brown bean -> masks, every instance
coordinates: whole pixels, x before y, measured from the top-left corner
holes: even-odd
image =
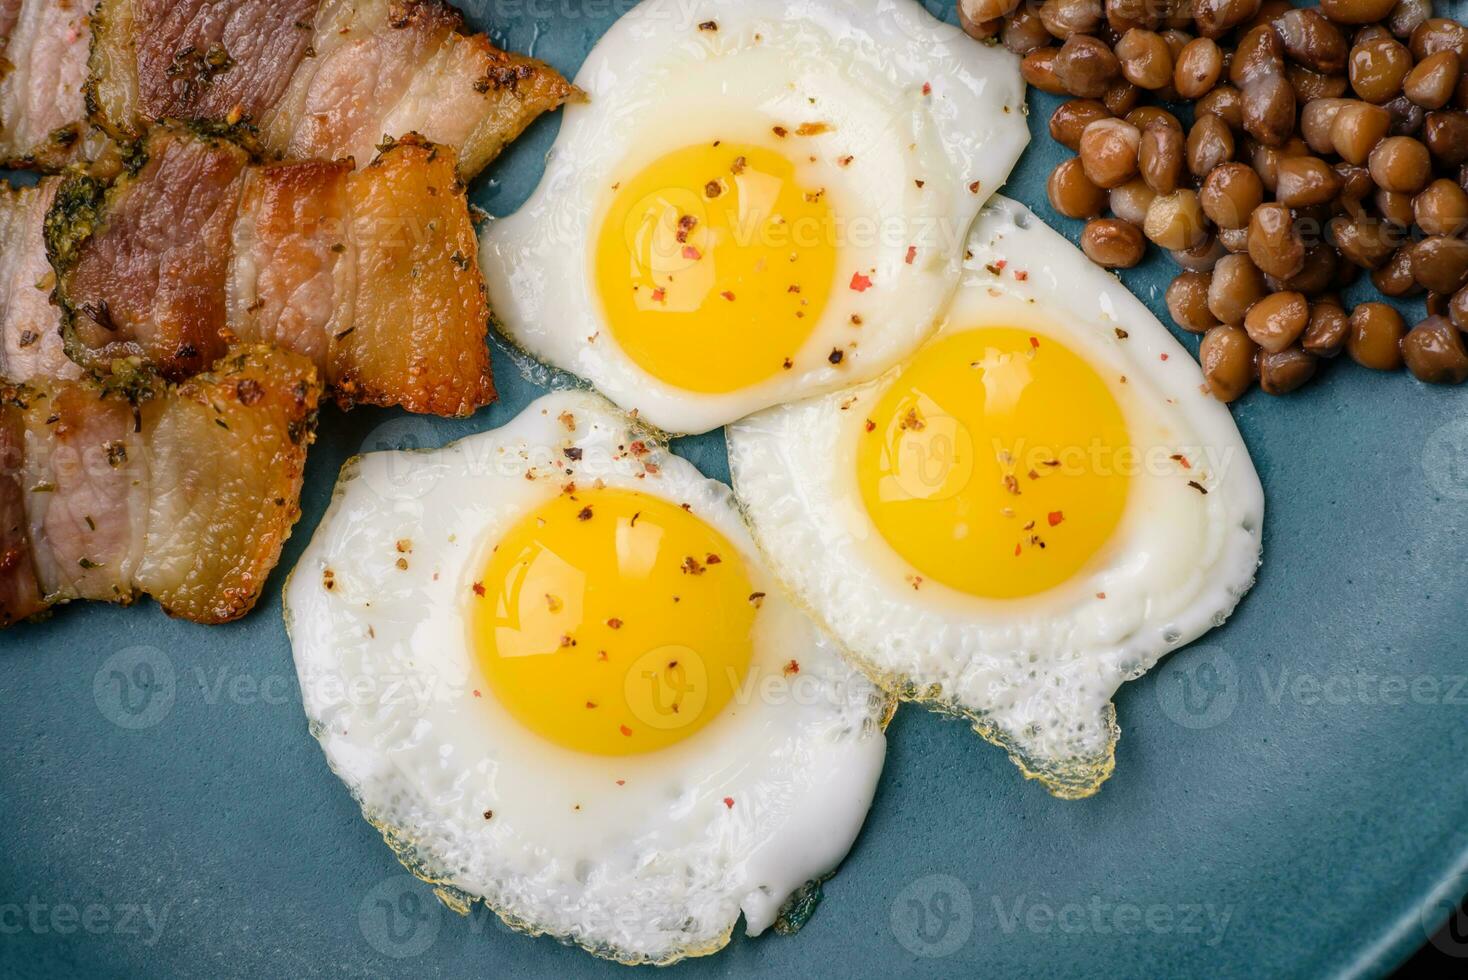
[[[1272,280],[1266,277],[1272,289],[1294,291],[1310,296],[1315,296],[1332,288],[1338,275],[1339,255],[1329,244],[1324,243],[1307,248],[1303,268],[1295,276],[1282,280]]]
[[[1318,367],[1318,357],[1297,347],[1292,347],[1278,352],[1261,352],[1258,358],[1259,377],[1261,390],[1275,396],[1287,394],[1300,388],[1314,376]]]
[[[1138,173],[1141,132],[1134,126],[1119,119],[1102,119],[1089,124],[1082,133],[1079,151],[1086,175],[1098,186],[1110,189],[1126,182]]]
[[[1144,226],[1146,237],[1161,247],[1170,250],[1178,250],[1191,248],[1204,242],[1208,235],[1205,218],[1196,193],[1190,189],[1180,189],[1167,194],[1159,194],[1149,206]]]
[[[1077,33],[1086,34],[1094,32],[1102,20],[1101,0],[1045,0],[1039,10],[1039,16],[1046,29],[1056,38],[1064,40]]]
[[[1219,116],[1236,132],[1242,130],[1243,119],[1241,95],[1235,87],[1229,84],[1221,84],[1216,86],[1203,96],[1195,106],[1195,113],[1209,113]]]
[[[1088,222],[1082,231],[1081,248],[1088,258],[1105,268],[1130,268],[1138,264],[1145,255],[1146,243],[1141,231],[1131,223],[1115,218],[1097,218]]]
[[[1157,90],[1171,83],[1174,66],[1173,57],[1165,39],[1155,31],[1133,28],[1126,31],[1117,43],[1115,52],[1125,78],[1142,89]]]
[[[1109,191],[1109,208],[1115,216],[1139,227],[1145,222],[1147,210],[1157,195],[1142,178],[1138,177]]]
[[[1331,128],[1337,113],[1343,106],[1350,104],[1350,100],[1335,98],[1308,100],[1301,111],[1300,120],[1301,134],[1312,151],[1323,156],[1334,153],[1334,146],[1331,140]]]
[[[1305,247],[1293,224],[1293,218],[1288,208],[1279,203],[1266,203],[1255,209],[1249,221],[1249,256],[1264,273],[1283,279],[1295,276],[1304,266]]]
[[[1246,21],[1241,26],[1245,29],[1263,25],[1270,25],[1291,8],[1290,0],[1263,0],[1254,16]]]
[[[1012,53],[1022,56],[1032,51],[1050,44],[1051,36],[1045,28],[1038,15],[1027,6],[1022,6],[1004,20],[1004,25],[1001,31],[1001,43]]]
[[[1119,68],[1117,58],[1106,44],[1096,38],[1085,35],[1076,34],[1067,39],[1055,57],[1054,68],[1057,77],[1072,95],[1089,98],[1098,98],[1104,94],[1111,80],[1118,74]]]
[[[1277,189],[1278,164],[1280,160],[1292,156],[1309,156],[1309,147],[1297,137],[1293,137],[1277,148],[1250,140],[1246,142],[1245,148],[1249,161],[1259,175],[1264,187],[1271,193]]]
[[[1195,38],[1187,43],[1175,59],[1173,79],[1174,87],[1182,98],[1197,99],[1209,92],[1218,82],[1223,70],[1223,55],[1216,42],[1208,38]]]
[[[977,40],[987,40],[998,35],[1003,25],[1003,17],[998,17],[984,21],[973,21],[966,12],[964,0],[960,0],[958,7],[959,23],[961,27],[967,35]]]
[[[1415,194],[1426,186],[1432,175],[1432,162],[1427,147],[1416,139],[1405,136],[1395,136],[1384,139],[1369,153],[1368,164],[1373,180],[1383,189],[1408,194]]]
[[[1428,292],[1424,301],[1424,307],[1428,316],[1442,315],[1449,316],[1451,311],[1450,307],[1451,297],[1443,294]]]
[[[1333,358],[1343,350],[1349,328],[1349,320],[1337,297],[1323,298],[1312,304],[1310,321],[1302,337],[1302,347],[1309,352],[1325,358]]]
[[[1331,144],[1335,152],[1350,163],[1360,165],[1366,162],[1372,150],[1387,135],[1391,122],[1389,114],[1381,107],[1358,101],[1352,101],[1340,107],[1335,114],[1331,127]]]
[[[1243,254],[1232,254],[1219,260],[1213,271],[1209,289],[1208,306],[1215,317],[1225,324],[1241,324],[1250,308],[1267,292],[1263,275],[1248,256]]]
[[[1061,95],[1069,93],[1055,71],[1055,61],[1060,49],[1054,46],[1038,48],[1025,55],[1020,62],[1021,74],[1027,84],[1050,94]]]
[[[1336,25],[1314,8],[1295,8],[1275,20],[1273,26],[1288,56],[1297,63],[1318,72],[1330,74],[1341,73],[1345,68],[1348,49],[1345,36]]]
[[[1404,230],[1412,225],[1414,216],[1411,204],[1413,195],[1379,189],[1371,197],[1378,215],[1395,227]]]
[[[1208,309],[1208,294],[1212,276],[1206,272],[1186,271],[1175,277],[1166,290],[1166,303],[1172,319],[1183,329],[1193,333],[1203,333],[1220,322]]]
[[[1238,228],[1218,228],[1217,233],[1218,240],[1228,253],[1247,255],[1248,228],[1247,224]]]
[[[1438,235],[1424,238],[1411,246],[1411,266],[1413,277],[1425,288],[1435,292],[1448,294],[1453,293],[1468,284],[1468,242],[1451,236]]]
[[[1440,111],[1427,113],[1423,129],[1423,139],[1434,157],[1443,164],[1455,166],[1468,162],[1468,113],[1457,111]]]
[[[1261,26],[1247,30],[1240,39],[1229,61],[1229,81],[1242,90],[1249,81],[1264,75],[1278,75],[1283,73],[1285,65],[1284,50],[1279,37],[1270,26]]]
[[[1387,16],[1395,5],[1396,0],[1321,0],[1320,8],[1323,14],[1338,23],[1351,24],[1366,24],[1381,20]]]
[[[1432,17],[1432,0],[1399,0],[1390,14],[1388,26],[1392,33],[1402,39],[1409,38],[1416,28]]]
[[[1396,250],[1401,235],[1393,230],[1389,224],[1377,218],[1363,216],[1357,218],[1336,220],[1331,226],[1331,239],[1344,257],[1361,268],[1374,269],[1384,264]]]
[[[1422,107],[1413,102],[1404,95],[1399,95],[1383,104],[1383,108],[1388,112],[1390,119],[1389,133],[1396,136],[1417,134],[1421,128],[1425,119],[1425,112]]]
[[[1365,367],[1380,370],[1398,370],[1403,364],[1400,343],[1406,331],[1402,316],[1391,306],[1378,302],[1367,302],[1357,306],[1351,313],[1346,340],[1346,350],[1353,360]]]
[[[1166,125],[1182,134],[1183,128],[1176,116],[1166,110],[1156,106],[1140,106],[1127,113],[1125,120],[1140,130],[1144,130],[1154,125]]]
[[[1210,329],[1204,336],[1199,348],[1199,360],[1205,380],[1213,396],[1224,403],[1232,402],[1244,394],[1253,382],[1257,347],[1241,327],[1225,324]]]
[[[1294,90],[1283,73],[1266,73],[1255,77],[1244,84],[1241,91],[1243,114],[1243,128],[1251,136],[1268,146],[1280,146],[1294,133],[1296,117],[1296,102]]]
[[[1371,279],[1377,290],[1386,296],[1396,298],[1406,297],[1422,290],[1413,275],[1411,265],[1411,249],[1403,247],[1398,249],[1386,263],[1371,273]]]
[[[1116,78],[1110,85],[1102,98],[1103,103],[1113,115],[1124,116],[1135,108],[1141,96],[1141,90],[1123,78]]]
[[[1193,0],[1192,11],[1200,35],[1211,38],[1221,37],[1233,28],[1247,21],[1257,13],[1260,7],[1260,0]]]
[[[1212,270],[1218,260],[1229,253],[1216,236],[1211,235],[1201,243],[1189,249],[1177,250],[1169,250],[1169,256],[1176,265],[1187,271],[1206,272]]]
[[[1110,28],[1118,33],[1137,27],[1153,29],[1161,25],[1162,19],[1162,11],[1160,5],[1153,0],[1109,0],[1105,5],[1107,22]]]
[[[1078,151],[1081,135],[1087,125],[1099,119],[1110,118],[1111,114],[1100,101],[1090,99],[1071,99],[1060,104],[1052,115],[1049,122],[1049,131],[1052,138],[1073,151]]]
[[[1345,94],[1349,86],[1347,77],[1343,74],[1328,75],[1316,72],[1298,65],[1291,64],[1286,67],[1286,77],[1295,90],[1298,104],[1321,98],[1338,98]]]
[[[1448,311],[1453,322],[1462,330],[1468,330],[1468,287],[1453,294],[1448,303]]]
[[[1105,209],[1107,202],[1107,193],[1087,178],[1079,157],[1071,157],[1060,164],[1053,170],[1047,183],[1047,195],[1052,208],[1058,213],[1066,217],[1075,219],[1099,216]]]
[[[1249,216],[1263,201],[1263,186],[1256,171],[1244,164],[1229,162],[1217,167],[1207,175],[1200,191],[1200,202],[1206,216],[1223,230],[1247,227]]]
[[[1357,218],[1362,213],[1361,202],[1378,191],[1367,167],[1353,165],[1342,161],[1335,164],[1333,168],[1343,183],[1338,203],[1342,209]]]
[[[1453,96],[1461,75],[1460,63],[1456,52],[1445,50],[1431,55],[1414,66],[1404,80],[1403,91],[1409,99],[1426,109],[1439,109],[1446,105]]]
[[[1468,62],[1468,28],[1450,18],[1429,18],[1412,31],[1409,43],[1410,52],[1416,60],[1423,60],[1431,55],[1443,50],[1453,50],[1461,61]]]
[[[1187,138],[1187,165],[1193,176],[1205,177],[1218,167],[1232,159],[1236,148],[1232,131],[1224,121],[1215,115],[1205,113],[1196,116],[1194,124]]]
[[[1309,320],[1309,305],[1304,295],[1294,292],[1275,292],[1264,297],[1254,304],[1245,316],[1244,325],[1249,336],[1262,349],[1268,352],[1278,352],[1294,344],[1305,329]]]
[[[1403,357],[1409,370],[1420,381],[1436,384],[1460,384],[1468,379],[1468,352],[1465,348],[1462,335],[1457,327],[1444,316],[1430,316],[1412,328],[1403,339],[1401,345]]]
[[[1153,125],[1145,130],[1142,134],[1139,150],[1139,171],[1144,181],[1157,193],[1170,193],[1177,188],[1182,179],[1184,171],[1184,141],[1181,133],[1165,125]]]
[[[1428,235],[1457,235],[1468,228],[1468,194],[1456,182],[1443,178],[1433,182],[1413,199],[1412,207],[1415,223]]]
[[[1003,17],[1013,11],[1020,6],[1020,0],[958,0],[958,7],[961,17],[965,18],[976,23],[980,23]]]
[[[1358,97],[1374,104],[1383,103],[1401,92],[1403,83],[1412,65],[1412,56],[1406,47],[1388,34],[1384,33],[1375,39],[1357,43],[1350,51],[1347,65],[1350,82]]]
[[[1277,168],[1276,187],[1276,198],[1280,203],[1292,208],[1329,203],[1336,198],[1342,188],[1342,182],[1332,167],[1321,158],[1310,156],[1284,158],[1279,161]]]

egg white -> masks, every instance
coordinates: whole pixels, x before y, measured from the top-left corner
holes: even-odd
[[[897,695],[966,717],[981,735],[1009,750],[1024,772],[1064,798],[1091,795],[1112,772],[1118,731],[1110,698],[1124,681],[1139,677],[1162,657],[1222,623],[1252,584],[1260,557],[1264,500],[1257,474],[1227,408],[1204,394],[1199,366],[1145,307],[1119,283],[1021,205],[996,196],[974,227],[964,279],[939,334],[988,325],[1034,328],[1064,342],[1105,378],[1124,413],[1134,446],[1147,451],[1120,524],[1101,556],[1066,583],[1030,598],[1001,600],[976,598],[931,581],[912,588],[913,570],[884,540],[869,518],[857,486],[855,455],[866,417],[901,369],[862,387],[766,411],[729,428],[729,456],[734,483],[760,547],[795,598],[829,629],[854,661]]]
[[[409,869],[438,885],[439,896],[460,912],[479,898],[518,930],[547,934],[626,963],[666,963],[722,948],[742,911],[751,935],[774,924],[787,898],[836,869],[862,825],[882,766],[891,700],[843,661],[803,614],[777,594],[725,486],[705,478],[602,399],[578,390],[544,396],[504,427],[434,451],[373,453],[345,465],[330,508],[285,589],[286,616],[308,719],[331,765]],[[757,615],[750,682],[706,727],[666,750],[604,758],[565,750],[525,730],[495,699],[475,662],[464,601],[500,535],[571,482],[587,487],[597,481],[679,503],[723,534],[744,558],[753,587],[769,591]],[[796,658],[797,678],[782,685],[782,667]],[[646,453],[628,447],[644,439]]]
[[[668,433],[701,433],[771,405],[875,377],[928,337],[958,281],[966,232],[983,201],[1003,183],[1028,140],[1018,59],[1001,47],[977,43],[912,3],[887,0],[646,0],[619,20],[593,49],[575,80],[590,101],[567,107],[542,183],[520,212],[487,225],[480,254],[492,305],[504,334],[533,355],[589,380],[614,402]],[[621,351],[606,325],[590,268],[602,202],[615,177],[682,147],[713,140],[768,143],[773,125],[793,126],[823,121],[829,132],[779,141],[804,186],[823,188],[842,227],[835,288],[823,316],[793,360],[794,366],[750,387],[722,394],[688,392],[652,377]],[[849,287],[854,272],[871,273],[872,287],[857,293]],[[846,353],[836,366],[828,358],[835,348]],[[865,325],[853,329],[853,312]]]

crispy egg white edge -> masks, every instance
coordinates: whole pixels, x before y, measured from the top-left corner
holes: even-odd
[[[1207,475],[1210,493],[1198,505],[1216,509],[1223,522],[1206,582],[1182,614],[1132,633],[1087,653],[1102,665],[1092,676],[1074,675],[1075,691],[1061,685],[1036,692],[1057,713],[1095,700],[1100,717],[1084,719],[1071,744],[1045,745],[981,704],[960,700],[937,680],[891,669],[903,645],[946,639],[963,626],[963,613],[999,607],[938,586],[902,595],[907,627],[886,637],[862,636],[813,607],[821,584],[799,570],[808,555],[827,556],[840,566],[860,603],[888,603],[891,594],[864,588],[852,561],[860,547],[853,535],[875,539],[896,568],[903,562],[879,539],[858,499],[842,498],[841,476],[826,476],[839,454],[835,447],[900,369],[869,385],[772,409],[729,428],[729,459],[736,492],[769,564],[796,599],[841,642],[852,660],[901,699],[921,702],[970,720],[981,735],[1006,749],[1028,777],[1040,779],[1053,794],[1071,799],[1092,795],[1112,772],[1118,731],[1110,698],[1124,681],[1140,677],[1162,657],[1222,623],[1253,584],[1262,551],[1264,497],[1259,478],[1227,407],[1200,392],[1203,381],[1198,364],[1156,318],[1111,274],[1088,262],[1074,246],[1019,203],[995,196],[976,225],[956,308],[994,295],[1049,306],[1073,317],[1091,351],[1104,350],[1110,362],[1133,365],[1132,383],[1155,399],[1168,399],[1199,441],[1227,463]],[[1051,664],[1055,670],[1076,672],[1086,661],[1074,654],[1072,664]],[[781,502],[778,518],[757,508],[770,499]],[[816,500],[849,501],[824,514]],[[1099,601],[1083,613],[1104,625]],[[1143,520],[1132,508],[1122,524]],[[1128,338],[1115,334],[1124,324]]]
[[[284,609],[310,726],[330,764],[407,869],[434,886],[446,905],[464,914],[480,899],[512,928],[534,935],[546,934],[618,962],[664,964],[717,951],[726,944],[741,911],[752,936],[774,923],[798,928],[810,911],[806,885],[830,876],[850,849],[869,809],[885,755],[884,729],[896,704],[850,668],[809,620],[785,602],[765,569],[727,487],[708,479],[600,397],[578,390],[544,395],[503,428],[473,436],[440,450],[368,454],[345,464],[328,511],[285,586]],[[696,513],[725,536],[744,557],[754,585],[770,590],[761,613],[793,617],[808,631],[801,672],[819,680],[833,724],[849,722],[847,738],[836,737],[808,713],[790,750],[828,766],[828,778],[785,788],[797,795],[783,803],[784,822],[772,832],[743,827],[732,844],[753,842],[737,894],[723,895],[730,915],[698,935],[661,936],[669,943],[638,945],[634,937],[586,935],[548,922],[513,896],[490,894],[500,882],[471,882],[458,873],[465,855],[436,852],[444,827],[435,825],[436,840],[427,840],[402,818],[402,795],[417,791],[413,779],[397,772],[390,745],[358,743],[352,733],[372,727],[368,717],[382,705],[343,702],[339,686],[316,683],[352,660],[337,634],[363,624],[356,614],[338,615],[337,604],[361,605],[365,597],[342,571],[333,590],[322,587],[324,569],[348,565],[330,552],[342,522],[367,520],[343,538],[358,552],[374,515],[393,522],[394,497],[405,496],[428,508],[443,480],[420,478],[452,453],[484,462],[500,458],[497,450],[532,448],[554,464],[542,479],[547,485],[527,507],[554,497],[577,466],[560,452],[570,446],[582,446],[584,459],[608,485],[650,493],[675,501],[703,496],[719,505]],[[699,740],[721,722],[716,718],[705,731],[664,752],[631,757],[649,770],[665,752],[697,757]],[[650,451],[643,457],[615,459],[615,446],[636,437],[645,440]],[[430,563],[415,558],[403,575],[426,575]],[[575,415],[577,432],[568,433],[557,419],[563,411]],[[378,532],[389,550],[402,525]],[[825,801],[846,801],[834,822]],[[458,576],[445,571],[448,588],[459,588]],[[535,739],[527,733],[515,732],[522,746]],[[551,762],[575,756],[554,749]],[[728,845],[732,840],[706,837],[700,840]],[[648,462],[656,463],[657,473],[642,472]],[[467,549],[474,561],[483,548]],[[414,649],[410,658],[432,653]]]
[[[575,79],[590,101],[567,107],[540,186],[517,214],[490,222],[482,234],[481,261],[497,323],[510,341],[536,357],[590,381],[610,399],[666,433],[702,433],[771,405],[871,379],[907,355],[931,333],[961,274],[963,240],[983,201],[1005,181],[1029,139],[1018,59],[1001,47],[978,43],[913,3],[882,0],[747,0],[736,5],[708,0],[646,0],[619,19],[593,49]],[[881,272],[863,298],[887,304],[887,315],[874,316],[864,338],[851,329],[840,335],[831,324],[848,321],[846,266],[840,264],[826,315],[796,357],[797,369],[778,373],[754,387],[721,394],[690,393],[652,377],[623,353],[604,326],[587,250],[596,247],[594,222],[605,172],[585,173],[589,160],[615,167],[637,146],[620,104],[651,104],[640,82],[674,65],[703,63],[727,52],[782,44],[788,38],[838,49],[901,96],[887,101],[885,133],[896,127],[906,140],[940,145],[952,179],[934,180],[909,194],[896,217],[939,244],[908,266],[905,241],[871,248]],[[855,208],[895,192],[868,179],[864,194],[847,194]],[[837,367],[826,359],[834,336],[859,343]],[[548,271],[570,256],[571,282],[549,282]],[[914,302],[921,284],[929,289],[932,301]],[[709,127],[706,117],[693,117],[684,126]],[[885,336],[873,333],[878,322],[889,323]],[[709,20],[718,23],[718,31],[699,30]],[[837,140],[839,132],[814,139]],[[863,157],[850,168],[859,173]]]

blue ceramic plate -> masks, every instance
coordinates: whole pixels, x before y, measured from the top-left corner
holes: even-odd
[[[1468,630],[1468,404],[1463,390],[1438,389],[1342,363],[1292,398],[1250,394],[1235,412],[1269,495],[1264,563],[1257,586],[1228,624],[1120,693],[1117,774],[1094,799],[1058,802],[962,725],[910,707],[892,723],[888,766],[862,836],[799,936],[736,940],[721,955],[675,967],[679,975],[1145,976],[1366,975],[1383,974],[1421,944],[1468,885]],[[307,475],[303,518],[257,611],[239,624],[208,629],[170,620],[156,608],[74,607],[0,635],[0,975],[625,977],[624,969],[553,942],[512,934],[480,907],[464,921],[400,868],[309,738],[280,612],[280,585],[323,512],[339,465],[358,450],[441,443],[502,424],[539,392],[501,348],[496,373],[502,400],[468,421],[425,420],[370,410],[324,413]],[[506,47],[535,53],[569,75],[629,0],[470,0],[470,18]],[[477,181],[471,197],[493,213],[512,212],[531,192],[559,122],[545,119]],[[1031,96],[1033,144],[1006,190],[1074,239],[1080,228],[1047,209],[1043,182],[1064,151],[1044,134],[1054,99]],[[1169,261],[1157,255],[1124,279],[1162,318]],[[712,435],[677,446],[709,474],[725,478],[722,438]],[[926,0],[952,20],[951,2]]]

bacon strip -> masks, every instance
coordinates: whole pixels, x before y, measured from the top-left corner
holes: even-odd
[[[51,380],[0,388],[0,626],[9,625],[59,603],[87,599],[127,603],[143,593],[153,596],[170,615],[206,624],[238,619],[253,607],[299,514],[298,504],[307,445],[311,442],[320,389],[314,368],[304,358],[268,348],[244,348],[227,356],[210,372],[177,386],[127,393],[117,384]]]
[[[14,188],[0,181],[0,378],[20,383],[35,378],[76,379],[82,372],[65,354],[61,331],[60,310],[50,301],[56,280],[47,256],[43,232],[44,218],[53,201],[59,180],[53,178],[31,187]]]
[[[87,14],[91,0],[0,0],[0,166],[58,169],[80,159],[95,159],[103,142],[87,123],[83,88],[88,75],[88,55],[91,34]]]
[[[275,344],[312,359],[341,405],[396,405],[421,414],[467,415],[495,398],[486,334],[490,317],[463,185],[456,175],[453,152],[410,137],[388,147],[367,167],[353,171],[349,163],[304,162],[252,166],[248,152],[229,140],[172,125],[155,127],[147,141],[147,163],[105,192],[92,178],[71,177],[58,194],[51,229],[52,258],[61,275],[60,295],[71,315],[67,330],[71,355],[87,367],[104,371],[115,358],[138,357],[178,381],[214,362],[234,342]]]
[[[90,65],[94,121],[116,139],[136,139],[157,119],[173,118],[220,123],[248,122],[258,130],[265,151],[276,158],[370,160],[384,136],[399,138],[411,133],[456,150],[462,177],[475,175],[538,116],[563,104],[577,90],[543,62],[500,51],[482,35],[466,34],[461,14],[442,0],[101,0],[92,20],[96,34]]]

